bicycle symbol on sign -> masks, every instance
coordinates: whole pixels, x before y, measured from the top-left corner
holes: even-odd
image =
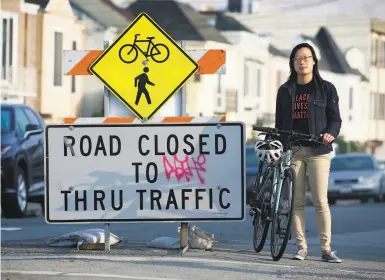
[[[138,55],[138,49],[146,58],[151,57],[155,62],[160,63],[164,62],[168,59],[169,55],[169,50],[166,45],[161,43],[155,44],[151,41],[156,37],[149,37],[145,40],[137,40],[137,37],[141,34],[135,34],[134,44],[126,44],[121,47],[119,51],[119,57],[121,61],[128,64],[133,62],[137,59]],[[143,52],[141,48],[135,43],[139,42],[148,42],[147,51]]]

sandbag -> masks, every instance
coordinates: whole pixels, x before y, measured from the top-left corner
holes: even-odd
[[[201,229],[194,225],[190,226],[189,227],[188,233],[189,239],[189,248],[194,249],[202,249],[206,250],[211,249],[216,241],[214,239],[214,234],[211,234]]]
[[[188,248],[195,249],[206,250],[211,249],[216,241],[214,239],[214,234],[211,234],[203,230],[196,226],[192,225],[188,227]],[[180,249],[180,237],[170,237],[167,236],[163,237],[159,237],[154,239],[147,244],[147,247],[153,248],[164,249]],[[180,227],[178,227],[178,233],[180,233]]]
[[[46,244],[52,247],[76,247],[79,249],[104,249],[105,237],[105,233],[103,229],[95,228],[97,229],[90,229],[73,232],[56,237],[50,238],[46,241]],[[110,245],[114,245],[121,242],[121,239],[113,233],[110,233]]]
[[[180,246],[180,240],[179,238],[169,237],[160,237],[155,239],[154,239],[147,244],[147,247],[153,248],[164,249],[178,249]]]

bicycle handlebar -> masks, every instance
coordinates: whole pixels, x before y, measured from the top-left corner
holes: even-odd
[[[281,135],[279,134],[284,134],[289,136],[292,138],[299,140],[307,140],[307,141],[316,143],[321,144],[327,146],[327,144],[323,143],[323,140],[321,136],[317,136],[313,134],[305,134],[296,132],[292,130],[284,130],[275,128],[267,127],[261,127],[253,125],[253,129],[254,131],[258,131],[265,132],[267,135],[271,136],[275,136],[277,137]]]

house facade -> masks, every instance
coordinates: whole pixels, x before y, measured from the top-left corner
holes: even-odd
[[[37,34],[37,29],[42,25],[37,17],[38,6],[28,4],[23,1],[18,1],[6,0],[2,2],[2,8],[0,12],[0,22],[2,35],[1,54],[0,60],[1,64],[1,102],[20,103],[24,103],[26,99],[34,101],[37,97],[39,59],[37,59],[39,46],[37,41],[36,44],[29,44]],[[27,26],[27,31],[24,27]],[[30,36],[25,35],[30,34]]]
[[[268,53],[269,39],[259,36],[234,19],[221,12],[213,11],[202,11],[201,13],[206,17],[208,22],[221,32],[221,33],[230,44],[226,49],[226,74],[222,77],[223,84],[221,90],[225,101],[217,100],[223,107],[222,112],[226,114],[227,121],[243,121],[246,126],[246,138],[251,138],[253,133],[252,126],[256,124],[257,120],[263,118],[264,108],[267,101],[267,97],[269,73],[268,71],[269,59]]]
[[[235,90],[237,93],[237,112],[226,112],[229,120],[238,121],[243,121],[246,126],[246,137],[249,138],[253,135],[252,126],[258,123],[258,120],[262,119],[266,111],[266,105],[268,101],[269,69],[268,40],[250,32],[242,31],[223,31],[222,34],[232,43],[232,47],[228,52],[228,68],[226,80],[226,87],[230,90]]]
[[[83,37],[84,24],[76,18],[72,12],[68,1],[53,0],[49,1],[25,0],[2,0],[1,22],[2,38],[7,38],[1,48],[1,57],[2,71],[1,75],[2,99],[6,99],[10,102],[19,102],[28,104],[41,114],[47,122],[62,122],[64,117],[77,116],[79,105],[83,92],[83,85],[80,78],[64,77],[62,70],[62,60],[63,50],[77,48],[82,49],[84,44]]]
[[[70,0],[71,7],[75,15],[85,23],[84,38],[84,50],[99,50],[104,48],[104,42],[113,42],[122,31],[129,25],[132,20],[132,15],[127,11],[120,9],[108,0]],[[84,82],[84,94],[81,103],[81,115],[84,117],[92,117],[104,115],[104,97],[103,93],[104,89],[103,84],[95,76],[91,75],[89,76],[83,76],[82,78]]]

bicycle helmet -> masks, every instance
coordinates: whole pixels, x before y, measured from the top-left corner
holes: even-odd
[[[283,146],[281,142],[277,140],[268,141],[262,140],[261,140],[256,143],[254,148],[257,158],[258,158],[262,161],[267,161],[268,163],[272,163],[278,160],[282,157],[283,151]]]

